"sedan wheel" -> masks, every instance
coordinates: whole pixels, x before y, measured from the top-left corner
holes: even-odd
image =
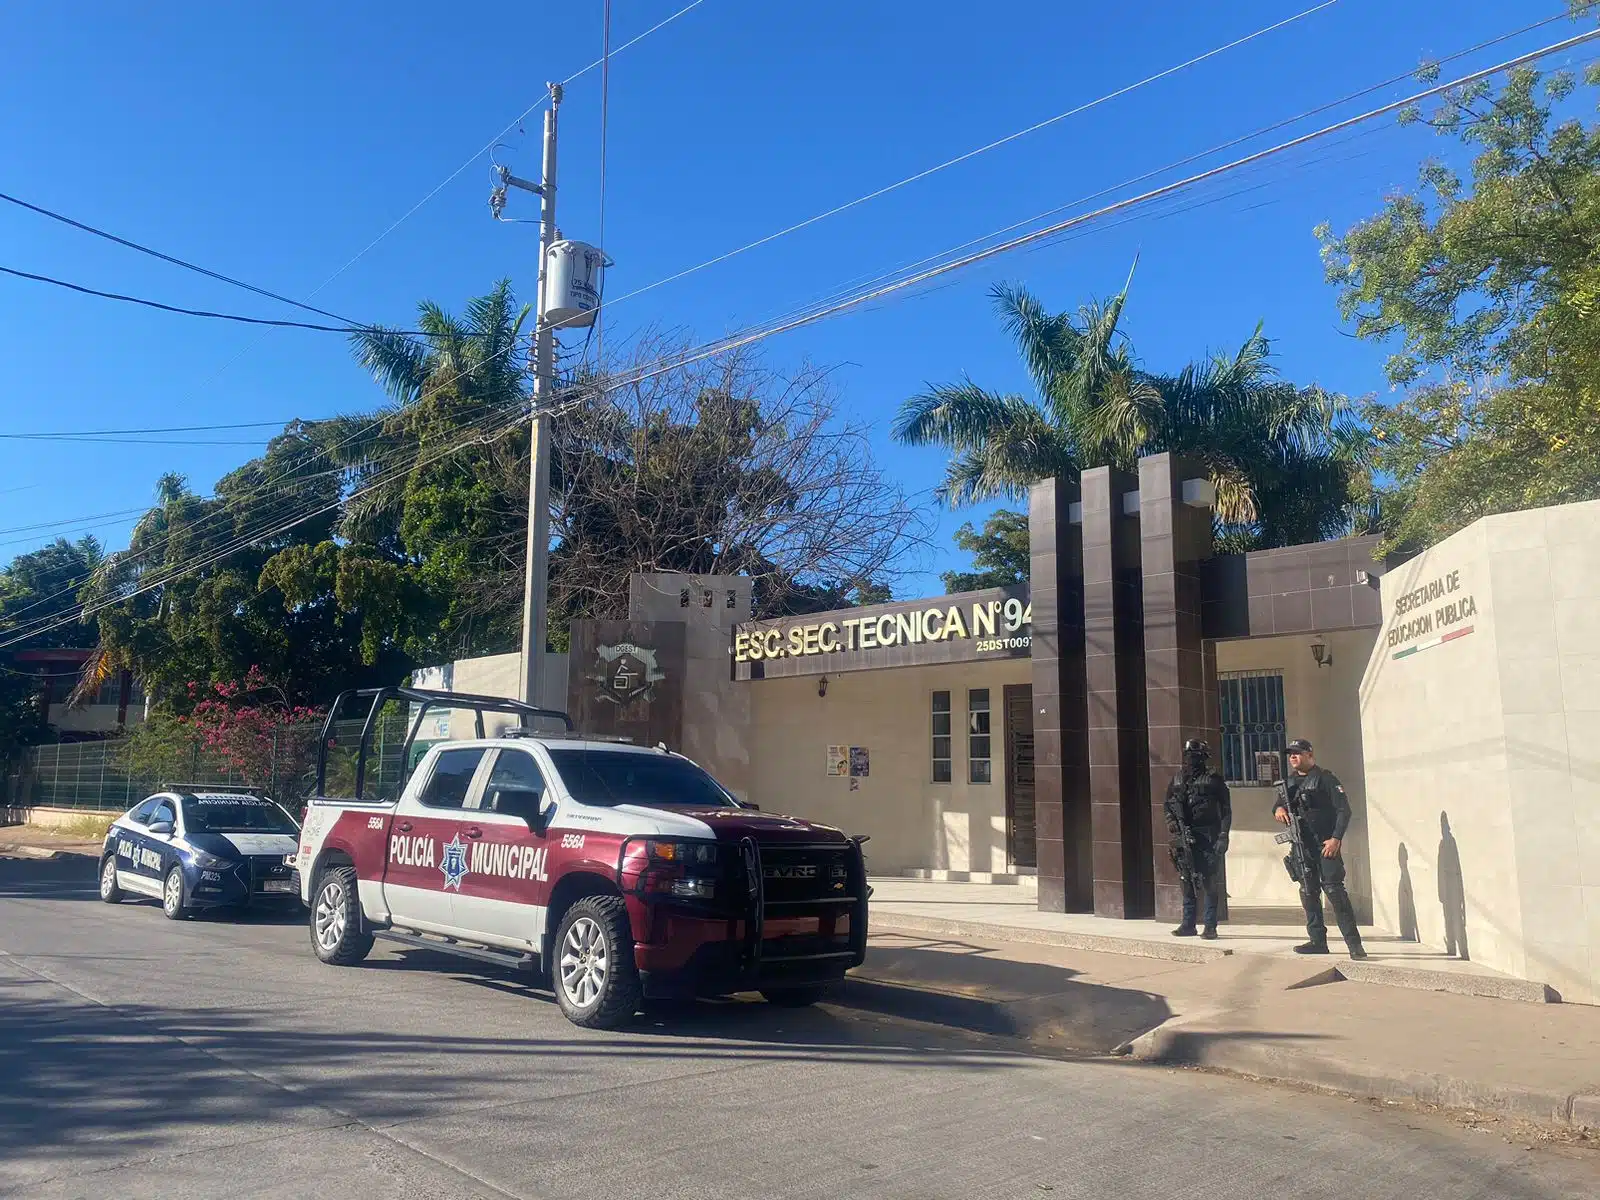
[[[183,874],[180,867],[174,866],[165,877],[162,902],[164,915],[173,920],[183,920],[186,915]]]
[[[102,865],[100,877],[99,893],[102,901],[112,904],[118,903],[124,897],[117,881],[117,863],[114,855],[108,855]]]

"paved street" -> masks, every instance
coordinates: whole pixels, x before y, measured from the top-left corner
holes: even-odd
[[[312,958],[299,922],[165,921],[153,903],[98,904],[84,859],[55,862],[0,860],[0,1194],[34,1197],[217,1196],[630,1197],[1078,1197],[1216,1195],[1235,1197],[1575,1197],[1600,1193],[1600,1155],[1563,1146],[1524,1146],[1441,1119],[1212,1076],[1096,1060],[1064,1061],[1012,1054],[990,1043],[825,1009],[796,1013],[747,1004],[679,1006],[648,1016],[626,1035],[588,1033],[568,1025],[549,997],[507,974],[430,955],[379,950],[363,969],[328,969]]]

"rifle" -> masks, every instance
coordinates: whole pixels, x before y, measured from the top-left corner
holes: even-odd
[[[1164,805],[1173,837],[1169,845],[1169,852],[1175,867],[1181,877],[1204,878],[1198,869],[1199,865],[1194,834],[1184,810],[1185,794],[1181,792],[1175,804],[1170,794]]]
[[[1287,829],[1275,835],[1275,843],[1292,845],[1291,853],[1284,857],[1284,865],[1291,879],[1303,888],[1306,878],[1316,879],[1319,875],[1319,869],[1308,849],[1311,843],[1302,824],[1303,818],[1302,806],[1297,799],[1291,800],[1286,780],[1278,780],[1275,785],[1278,803],[1273,807],[1283,807],[1289,818]]]

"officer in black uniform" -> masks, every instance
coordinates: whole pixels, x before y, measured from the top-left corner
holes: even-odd
[[[1326,893],[1352,959],[1366,959],[1352,904],[1345,886],[1346,871],[1342,856],[1342,842],[1352,815],[1346,792],[1335,775],[1316,764],[1311,743],[1301,738],[1287,744],[1290,772],[1286,782],[1290,804],[1303,815],[1303,828],[1313,840],[1307,852],[1316,854],[1316,868],[1305,863],[1300,882],[1301,897],[1307,920],[1308,942],[1294,948],[1298,954],[1328,954],[1327,930],[1321,896]],[[1276,821],[1288,825],[1292,817],[1281,798],[1273,809]]]
[[[1227,850],[1231,821],[1231,796],[1224,780],[1208,768],[1209,746],[1201,739],[1190,739],[1184,746],[1184,767],[1170,782],[1164,802],[1164,812],[1181,881],[1183,901],[1182,924],[1171,932],[1178,937],[1195,937],[1198,893],[1204,891],[1204,939],[1217,939],[1217,913],[1223,858]],[[1194,836],[1190,855],[1185,859],[1176,850],[1185,824]]]

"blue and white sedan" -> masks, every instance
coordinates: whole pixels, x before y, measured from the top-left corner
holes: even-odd
[[[120,817],[110,826],[103,846],[99,872],[100,899],[115,904],[130,895],[158,899],[167,918],[180,921],[198,909],[300,905],[298,880],[292,862],[298,848],[299,824],[287,811],[269,798],[240,793],[171,791],[155,794]]]

